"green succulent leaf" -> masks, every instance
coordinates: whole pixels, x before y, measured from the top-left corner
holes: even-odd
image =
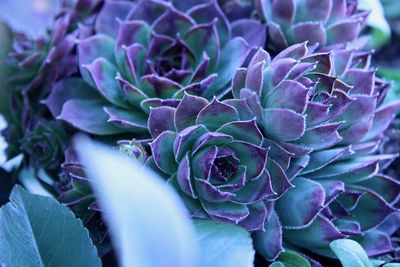
[[[75,218],[72,212],[52,198],[31,194],[26,191],[17,185],[12,192],[10,198],[10,202],[0,209],[0,262],[8,266],[30,266],[34,267],[49,266],[67,266],[75,267],[77,266],[88,267],[102,266],[96,250],[89,237],[88,231],[83,228],[81,221]]]
[[[194,224],[197,231],[198,237],[197,241],[201,250],[201,266],[226,267],[236,267],[234,266],[248,267],[253,266],[254,252],[251,238],[247,231],[236,225],[213,221],[198,220],[194,220]]]
[[[347,239],[338,239],[330,243],[330,247],[339,259],[343,266],[344,267],[373,267],[373,266],[366,253],[364,249],[355,241]]]
[[[276,262],[272,263],[269,267],[311,267],[311,266],[307,259],[306,259],[297,253],[293,251],[285,251],[280,254]]]
[[[390,103],[399,99],[400,99],[400,70],[395,68],[383,68],[378,71],[378,75],[392,82],[392,85],[391,90],[389,90],[385,99],[385,103]]]

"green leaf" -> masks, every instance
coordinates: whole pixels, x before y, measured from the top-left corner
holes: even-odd
[[[389,263],[384,265],[382,266],[384,267],[400,267],[400,263]]]
[[[395,68],[382,68],[378,70],[378,75],[383,78],[392,82],[392,86],[390,90],[389,90],[385,99],[385,103],[391,103],[391,102],[400,100],[400,70]]]
[[[372,259],[371,262],[373,266],[374,267],[382,267],[382,266],[385,262],[386,261],[376,259]]]
[[[121,265],[126,267],[135,266],[145,267],[168,266],[198,266],[197,255],[198,249],[195,243],[195,230],[181,200],[171,187],[155,174],[137,161],[122,155],[117,151],[100,144],[96,144],[85,138],[81,137],[76,141],[76,148],[79,156],[86,167],[88,176],[93,180],[92,185],[102,209],[107,214],[106,221],[110,227],[111,236],[116,247]]]
[[[348,239],[339,239],[331,242],[330,247],[339,259],[343,266],[344,267],[373,267],[373,266],[368,257],[364,249],[356,242],[352,240]]]
[[[201,250],[201,266],[205,267],[209,266],[218,267],[237,267],[235,266],[248,267],[253,266],[254,252],[251,238],[248,232],[242,228],[236,225],[221,222],[200,220],[194,220],[194,222],[198,236],[197,242],[200,246]]]
[[[275,261],[277,262],[273,262],[273,263],[268,266],[270,267],[287,267],[284,265],[285,264],[279,261]]]
[[[307,259],[306,259],[297,253],[293,251],[285,251],[280,254],[276,262],[272,263],[269,267],[311,267],[311,266]]]
[[[391,33],[390,27],[388,23],[385,18],[384,11],[383,7],[379,0],[358,0],[358,8],[364,10],[370,10],[371,12],[368,18],[367,23],[372,29],[372,38],[369,45],[373,48],[379,47],[385,44],[390,39]]]
[[[19,186],[15,186],[10,197],[10,202],[0,209],[0,262],[8,266],[28,266],[32,267],[51,266],[75,267],[80,266],[84,267],[101,266],[100,258],[98,258],[96,249],[93,245],[89,237],[88,231],[83,227],[81,221],[75,218],[72,212],[52,198],[31,194],[26,191]]]

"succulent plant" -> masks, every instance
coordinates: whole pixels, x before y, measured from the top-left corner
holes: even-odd
[[[49,167],[41,157],[39,154],[35,154],[32,142],[39,136],[45,133],[53,141],[60,137],[56,132],[53,137],[51,133],[56,125],[57,132],[64,131],[60,123],[53,123],[53,119],[48,110],[41,102],[48,94],[53,84],[59,80],[76,74],[78,70],[75,51],[78,34],[78,22],[81,29],[88,25],[101,1],[95,0],[79,0],[75,1],[63,1],[62,10],[53,21],[53,25],[44,36],[33,39],[22,33],[14,33],[10,52],[4,63],[11,69],[1,87],[3,99],[0,104],[0,108],[8,124],[5,135],[9,144],[7,151],[9,160],[21,152],[37,163],[43,162],[47,166],[35,166],[39,167]],[[58,146],[54,146],[54,151],[47,152],[57,154]],[[43,122],[50,123],[46,126]]]
[[[22,141],[21,149],[27,156],[32,165],[36,168],[54,169],[59,168],[64,156],[64,150],[66,146],[65,142],[68,136],[60,122],[54,121],[40,121],[35,126],[33,130],[26,133]]]
[[[375,77],[375,72],[369,68],[370,53],[344,49],[321,53],[312,53],[308,50],[306,42],[288,47],[271,60],[270,54],[261,49],[254,55],[247,68],[242,68],[237,71],[232,83],[232,92],[236,99],[245,99],[252,110],[265,136],[265,146],[270,148],[268,161],[276,162],[283,169],[293,187],[275,202],[276,217],[272,223],[275,231],[259,232],[254,233],[256,247],[267,259],[273,259],[279,250],[274,251],[270,248],[279,247],[280,238],[272,238],[282,235],[285,242],[323,255],[330,256],[328,244],[332,240],[346,237],[357,238],[371,256],[386,252],[391,249],[389,237],[381,232],[375,233],[373,229],[380,225],[387,217],[395,211],[394,205],[399,195],[400,183],[386,176],[378,174],[396,155],[390,154],[373,155],[377,149],[383,132],[389,125],[399,106],[398,102],[386,105],[382,103],[388,84]],[[272,240],[278,243],[274,246],[265,246]]]
[[[321,49],[328,50],[333,47],[357,41],[361,31],[366,23],[366,19],[369,12],[357,9],[357,0],[307,0],[303,1],[293,0],[251,0],[247,1],[229,0],[222,0],[220,1],[224,11],[231,20],[251,17],[255,17],[266,23],[267,27],[267,49],[274,53],[278,53],[289,46],[306,41],[308,41],[310,46],[315,46]],[[359,41],[358,46],[363,44],[363,41]]]
[[[64,1],[61,12],[56,17],[53,22],[53,26],[48,33],[35,39],[29,37],[22,33],[15,33],[11,53],[7,63],[16,69],[9,79],[9,83],[27,95],[32,97],[31,103],[39,103],[38,98],[43,99],[48,93],[53,83],[60,79],[71,76],[78,71],[76,57],[74,50],[76,46],[76,40],[79,34],[83,35],[85,27],[90,24],[93,19],[93,15],[100,4],[99,0],[80,0],[76,1]],[[79,22],[81,30],[77,31]]]
[[[86,132],[98,134],[112,134],[125,131],[137,133],[147,132],[146,122],[150,107],[163,106],[176,106],[185,92],[205,97],[209,99],[216,95],[224,94],[236,68],[241,66],[253,46],[264,44],[263,31],[265,26],[254,20],[246,20],[230,25],[215,0],[202,3],[195,1],[174,1],[176,7],[171,2],[155,0],[133,2],[122,1],[106,1],[95,22],[95,34],[80,40],[78,44],[79,64],[83,78],[87,85],[78,79],[61,80],[46,102],[54,115],[61,119]],[[243,31],[247,27],[251,27],[253,31]]]
[[[245,100],[228,100],[221,102],[216,99],[209,102],[205,98],[185,94],[182,100],[176,108],[170,107],[158,107],[151,109],[149,119],[149,130],[154,140],[151,144],[152,155],[146,163],[161,172],[176,189],[183,199],[187,206],[191,215],[195,218],[220,220],[238,224],[250,231],[262,229],[272,206],[267,200],[277,198],[290,186],[288,181],[281,180],[279,171],[274,164],[270,165],[267,161],[268,149],[263,147],[263,137]]]

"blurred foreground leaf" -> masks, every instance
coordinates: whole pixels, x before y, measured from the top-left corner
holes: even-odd
[[[370,10],[370,12],[367,23],[372,29],[371,38],[369,45],[369,48],[376,48],[380,47],[386,43],[390,39],[391,33],[390,27],[387,21],[386,22],[384,11],[382,5],[379,0],[358,0],[358,8],[365,10]]]
[[[93,181],[92,185],[108,222],[113,240],[118,252],[120,264],[127,267],[173,267],[177,266],[184,267],[199,267],[197,254],[198,248],[195,242],[196,232],[183,204],[172,188],[155,174],[139,163],[122,155],[118,152],[99,144],[95,144],[85,138],[79,138],[76,144],[79,155],[87,169],[87,174]]]
[[[400,9],[399,0],[380,0],[382,4],[386,18],[393,19],[400,18]]]

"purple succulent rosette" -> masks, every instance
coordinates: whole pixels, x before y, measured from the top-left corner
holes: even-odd
[[[41,101],[48,95],[55,82],[78,73],[78,67],[76,57],[76,39],[78,35],[78,22],[82,29],[89,26],[100,1],[96,0],[79,0],[73,2],[64,1],[61,12],[54,19],[52,27],[46,35],[34,40],[20,33],[14,33],[10,55],[4,63],[10,66],[11,72],[4,84],[3,96],[5,100],[1,103],[3,115],[7,121],[8,125],[5,135],[9,144],[7,151],[8,157],[12,158],[21,153],[21,143],[36,131],[37,123],[41,121],[52,121],[52,117]]]
[[[289,47],[280,53],[272,60],[269,54],[261,49],[254,55],[248,67],[239,69],[232,82],[232,92],[236,99],[245,99],[254,114],[265,136],[264,147],[269,147],[268,162],[275,162],[283,171],[294,188],[287,191],[275,204],[273,221],[266,224],[274,230],[254,233],[256,248],[268,259],[274,259],[282,248],[278,236],[282,235],[285,242],[330,257],[329,242],[335,239],[347,237],[358,239],[370,255],[379,255],[391,249],[389,237],[381,231],[375,232],[375,228],[396,210],[393,205],[399,196],[400,183],[388,177],[376,174],[397,156],[389,154],[374,155],[378,147],[382,134],[393,118],[399,106],[398,102],[386,105],[382,104],[388,85],[374,76],[376,72],[369,67],[370,53],[344,49],[321,53],[310,53],[305,42]]]
[[[205,1],[199,4],[195,1],[176,1],[177,7],[170,2],[155,0],[144,0],[136,3],[124,1],[106,1],[95,22],[95,34],[87,38],[81,39],[78,44],[79,63],[84,82],[77,79],[64,80],[57,84],[47,102],[54,115],[81,130],[91,133],[103,135],[124,132],[145,133],[148,129],[146,123],[150,107],[163,106],[176,107],[185,92],[210,99],[216,95],[224,94],[236,69],[242,65],[250,51],[252,46],[263,45],[264,40],[263,35],[265,26],[254,20],[248,20],[231,25],[220,9],[216,1]],[[237,30],[245,25],[261,31],[246,33]],[[86,114],[81,110],[90,110]]]
[[[151,109],[149,120],[149,129],[154,140],[151,144],[152,157],[147,161],[147,165],[159,170],[176,189],[186,204],[191,215],[196,218],[221,220],[241,225],[249,231],[264,230],[264,224],[271,212],[272,203],[267,200],[277,198],[282,194],[280,177],[276,173],[275,168],[267,163],[268,149],[263,147],[264,138],[258,127],[249,107],[244,100],[228,100],[221,102],[215,99],[210,102],[203,98],[186,94],[176,108],[170,107],[158,107]]]
[[[278,53],[289,46],[306,41],[308,41],[310,46],[317,46],[321,49],[325,49],[357,41],[361,31],[365,25],[369,12],[357,9],[357,0],[306,0],[302,1],[296,0],[250,0],[246,1],[228,0],[220,0],[221,4],[225,13],[230,19],[234,20],[251,17],[256,17],[267,24],[267,49],[274,53]],[[361,39],[358,45],[362,45],[363,41]]]
[[[37,102],[38,98],[42,99],[48,94],[55,81],[71,76],[78,71],[77,65],[76,54],[73,52],[76,47],[76,39],[78,36],[78,22],[83,28],[90,24],[94,14],[100,3],[100,0],[80,0],[73,3],[64,2],[62,10],[54,20],[52,27],[48,34],[37,39],[33,40],[22,34],[15,34],[13,42],[13,50],[8,64],[15,65],[15,73],[10,78],[9,82],[23,87],[24,93],[32,98],[31,102]]]

